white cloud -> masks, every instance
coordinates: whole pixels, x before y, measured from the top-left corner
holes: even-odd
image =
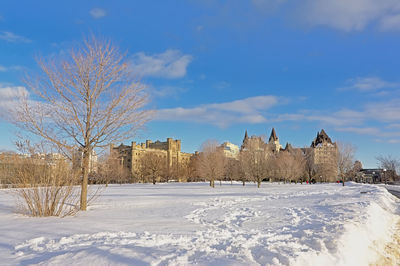
[[[28,92],[25,87],[21,86],[10,86],[6,87],[0,87],[0,99],[4,100],[8,100],[17,99],[28,95]]]
[[[399,14],[391,15],[389,15],[381,19],[380,26],[381,30],[388,31],[396,30],[400,30],[400,12]]]
[[[393,100],[382,102],[375,102],[370,104],[366,106],[365,111],[365,117],[371,119],[382,122],[392,123],[396,122],[400,122],[400,107],[399,103],[400,99],[391,99]]]
[[[257,10],[270,12],[279,7],[285,7],[289,14],[310,26],[327,26],[339,30],[348,32],[355,31],[360,31],[371,25],[377,26],[382,30],[400,30],[400,2],[397,0],[252,0],[252,4]]]
[[[323,127],[328,126],[333,127],[336,131],[353,133],[359,135],[375,136],[377,141],[395,143],[400,142],[400,106],[398,103],[400,102],[400,98],[392,98],[394,99],[384,101],[366,102],[365,105],[358,110],[344,109],[335,112],[331,112],[320,110],[305,110],[290,114],[281,114],[269,120],[271,122],[287,122],[287,121],[320,123]]]
[[[29,94],[25,87],[19,86],[0,86],[0,111],[1,115],[6,115],[10,110],[14,109],[17,104],[19,104],[20,100],[24,97],[29,95]]]
[[[386,88],[391,88],[400,87],[399,83],[385,81],[378,77],[359,77],[351,79],[350,79],[345,82],[349,85],[345,87],[339,88],[339,90],[356,90],[362,92],[368,92],[375,91]]]
[[[370,127],[358,127],[360,128],[354,127],[345,127],[341,128],[336,128],[337,131],[353,133],[364,135],[368,135],[377,136],[381,134],[381,132],[378,128]]]
[[[181,93],[183,93],[187,91],[187,89],[182,87],[175,86],[171,86],[167,85],[169,86],[161,86],[156,88],[152,87],[149,88],[152,95],[156,97],[176,97]]]
[[[376,19],[386,11],[387,7],[379,1],[371,0],[328,0],[324,1],[314,0],[305,0],[305,9],[306,13],[303,18],[308,23],[311,25],[322,25],[329,26],[333,28],[346,31],[362,30],[371,20]]]
[[[193,59],[191,55],[186,55],[177,50],[168,50],[163,53],[151,55],[147,55],[142,52],[140,52],[134,55],[132,61],[132,68],[133,72],[142,77],[147,76],[167,78],[171,79],[184,77],[186,74],[188,65]]]
[[[278,115],[275,121],[279,122],[288,121],[317,121],[321,123],[338,127],[360,125],[370,122],[389,123],[394,124],[400,122],[400,107],[398,103],[400,99],[395,99],[391,101],[367,103],[361,110],[342,109],[335,112],[330,112],[313,110],[305,112],[305,111],[293,114],[286,114]]]
[[[229,102],[221,103],[206,104],[191,108],[184,108],[180,107],[176,108],[158,110],[156,120],[176,121],[193,122],[211,124],[220,127],[227,127],[233,124],[244,123],[256,124],[259,123],[266,123],[267,119],[263,114],[263,112],[280,103],[278,97],[272,96],[257,96]]]
[[[318,110],[311,110],[301,111],[297,113],[291,114],[283,114],[279,115],[275,118],[271,120],[277,122],[292,121],[302,121],[317,122],[321,123],[325,125],[342,126],[351,125],[359,125],[363,123],[366,115],[362,112],[355,111],[347,109],[342,109],[335,112],[329,112]]]
[[[30,43],[31,41],[31,40],[25,37],[17,35],[11,32],[5,31],[4,31],[0,33],[0,40],[4,40],[8,42],[12,42],[15,43],[19,42],[26,43]]]
[[[7,67],[0,65],[0,72],[6,72],[11,70],[14,71],[18,71],[23,69],[23,67],[21,66],[16,66],[18,65]]]
[[[311,25],[323,25],[348,32],[353,31],[360,31],[370,24],[384,19],[388,16],[393,15],[395,12],[400,13],[400,2],[396,0],[327,0],[323,1],[317,0],[304,0],[304,9],[303,18]]]
[[[396,144],[400,143],[400,132],[398,131],[384,131],[379,128],[371,127],[359,127],[361,128],[353,127],[350,127],[346,128],[337,128],[334,130],[341,132],[345,132],[354,133],[360,135],[365,135],[377,137],[374,140],[374,141],[382,143]]]
[[[345,132],[354,133],[360,135],[365,135],[377,137],[375,140],[377,142],[382,142],[394,144],[400,143],[400,131],[385,131],[380,128],[372,127],[347,127],[343,128],[337,128],[334,130],[341,132]]]
[[[100,8],[94,8],[92,9],[91,9],[89,13],[90,13],[90,14],[93,18],[98,19],[103,17],[107,14],[105,10]]]

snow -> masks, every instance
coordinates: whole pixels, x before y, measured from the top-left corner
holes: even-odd
[[[387,188],[387,189],[400,192],[400,185],[382,185],[382,186]]]
[[[212,189],[205,183],[170,183],[154,185],[150,184],[114,185],[109,186],[87,212],[80,212],[75,217],[57,218],[33,218],[14,213],[13,205],[14,199],[8,190],[0,190],[0,265],[186,265],[191,264],[210,265],[367,265],[383,255],[385,245],[391,241],[395,226],[399,219],[399,201],[382,187],[372,185],[350,183],[344,187],[340,184],[289,184],[263,183],[259,190],[254,184],[245,185],[225,183]]]

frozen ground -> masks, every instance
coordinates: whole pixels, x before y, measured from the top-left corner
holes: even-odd
[[[13,197],[5,190],[0,190],[0,265],[157,265],[186,265],[190,264],[207,265],[367,265],[374,262],[379,256],[384,256],[385,245],[391,241],[398,219],[400,201],[390,194],[382,187],[368,185],[350,184],[344,187],[338,184],[295,185],[273,184],[266,183],[259,189],[252,183],[243,188],[240,184],[217,186],[212,190],[206,183],[184,184],[169,184],[111,185],[88,211],[79,213],[76,217],[58,218],[32,218],[13,213]]]

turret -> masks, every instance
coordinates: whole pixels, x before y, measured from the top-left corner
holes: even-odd
[[[324,130],[323,128],[321,131],[322,132],[317,132],[317,135],[313,142],[312,141],[311,147],[315,147],[319,145],[319,144],[323,144],[325,143],[329,144],[333,144],[331,140],[327,134]]]
[[[268,144],[271,145],[272,145],[272,150],[275,152],[279,152],[282,147],[279,143],[279,138],[278,138],[274,128],[272,128],[271,134],[269,138]]]
[[[241,147],[241,150],[245,149],[249,139],[248,134],[246,129],[245,134]]]
[[[271,134],[269,139],[269,143],[273,142],[278,141],[278,137],[277,136],[274,128],[272,128]]]

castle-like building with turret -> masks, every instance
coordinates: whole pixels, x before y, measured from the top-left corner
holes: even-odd
[[[273,127],[267,143],[260,136],[253,136],[249,137],[247,131],[246,132],[240,150],[243,151],[247,149],[259,149],[271,154],[277,154],[281,152],[300,153],[304,155],[306,159],[317,175],[326,180],[336,180],[337,176],[337,164],[338,148],[336,143],[331,141],[331,139],[323,129],[319,132],[318,131],[316,136],[309,147],[301,148],[295,148],[287,142],[284,148],[280,143],[278,136],[274,128]]]
[[[242,144],[240,148],[236,145],[229,142],[222,143],[221,147],[226,157],[232,159],[238,159],[240,153],[249,150],[261,150],[271,155],[283,152],[295,153],[296,152],[304,155],[318,174],[329,180],[335,180],[337,175],[337,169],[336,165],[338,150],[336,143],[332,141],[323,129],[317,135],[309,147],[301,148],[295,148],[287,142],[284,148],[280,143],[278,135],[273,127],[267,143],[262,137],[256,136],[249,137],[246,130]],[[168,172],[177,171],[183,165],[188,166],[193,155],[192,153],[186,153],[181,151],[181,140],[176,140],[169,138],[164,142],[147,140],[145,143],[138,144],[134,142],[129,145],[122,145],[117,146],[111,145],[110,150],[110,154],[115,157],[128,174],[129,172],[133,177],[139,172],[141,165],[141,159],[146,154],[153,154],[161,158]]]

